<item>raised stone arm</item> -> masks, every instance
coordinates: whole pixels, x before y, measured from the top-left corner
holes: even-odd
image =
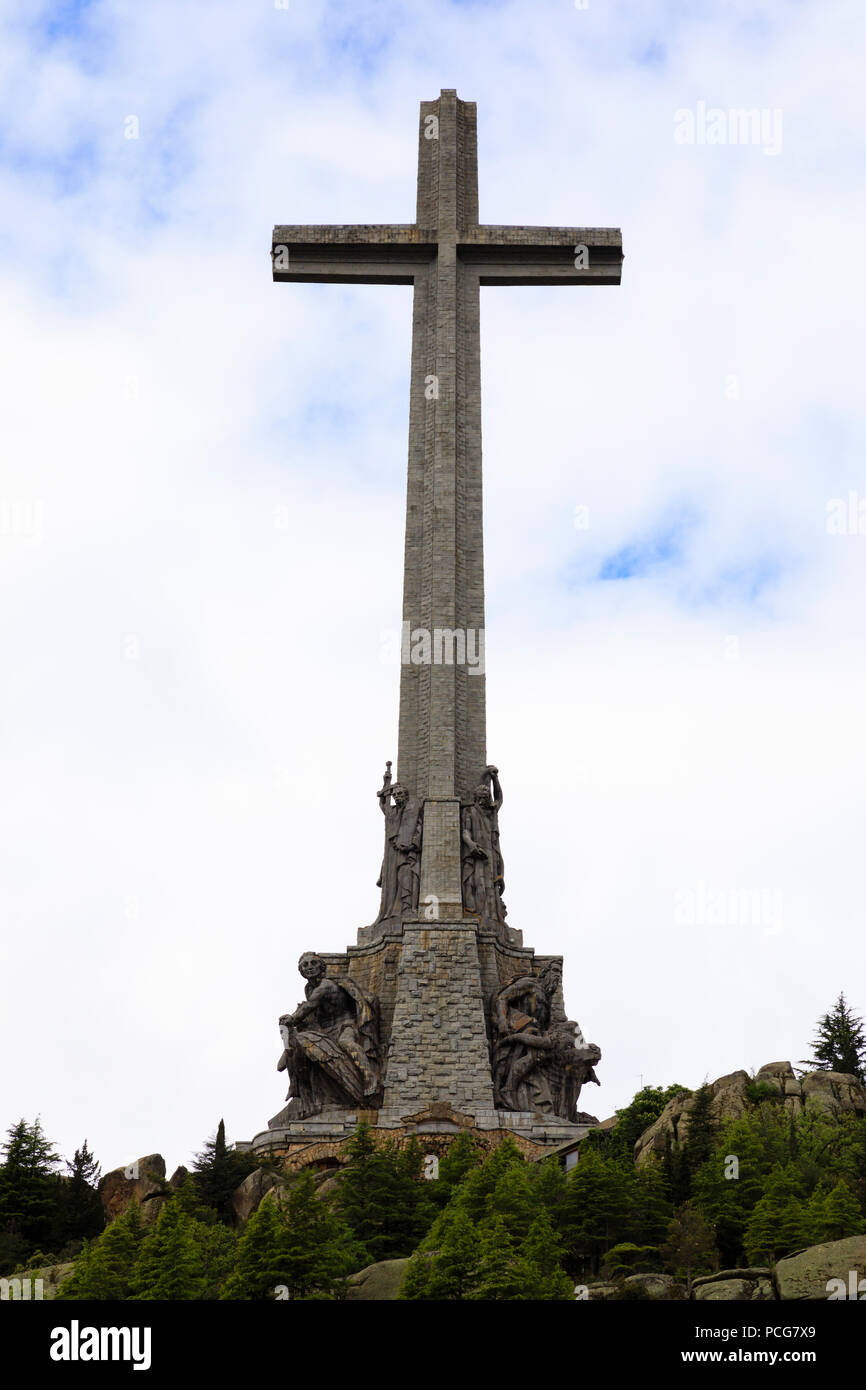
[[[387,814],[392,792],[392,776],[391,772],[392,762],[388,759],[386,766],[382,787],[377,795],[382,813]]]
[[[498,775],[498,768],[492,765],[488,765],[484,772],[490,779],[492,791],[492,799],[493,809],[498,812],[503,803],[503,796],[501,786]]]

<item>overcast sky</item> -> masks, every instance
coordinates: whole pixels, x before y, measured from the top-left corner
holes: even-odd
[[[3,794],[0,845],[3,926],[1,1128],[35,1115],[67,1155],[87,1136],[105,1171],[152,1151],[186,1164],[224,1115],[230,1139],[250,1139],[284,1103],[277,1018],[302,998],[301,950],[342,951],[377,913],[382,824],[375,797],[386,758],[395,758],[411,303],[409,288],[273,285],[268,254],[273,223],[409,222],[414,218],[418,105],[448,86],[478,105],[481,221],[622,227],[626,257],[621,288],[482,290],[489,757],[501,768],[508,919],[539,953],[563,953],[567,1010],[604,1054],[581,1103],[604,1118],[644,1084],[695,1086],[732,1070],[807,1056],[815,1021],[843,989],[864,1013],[863,836],[866,533],[863,364],[864,137],[862,75],[866,14],[859,0],[679,3],[322,0],[43,4],[6,0],[0,47],[0,335]],[[736,108],[762,112],[754,142],[730,144]]]

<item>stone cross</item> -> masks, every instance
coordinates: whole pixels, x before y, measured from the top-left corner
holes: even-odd
[[[482,505],[479,289],[483,285],[613,285],[621,282],[622,244],[619,229],[482,225],[478,219],[476,105],[458,99],[455,90],[443,89],[438,100],[420,104],[416,222],[412,224],[328,226],[277,225],[272,235],[274,281],[409,284],[414,290],[407,501],[403,595],[403,645],[400,693],[398,779],[424,805],[420,895],[422,904],[434,902],[438,920],[462,919],[460,805],[470,801],[486,767]]]

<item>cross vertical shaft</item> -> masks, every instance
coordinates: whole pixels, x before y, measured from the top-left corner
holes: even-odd
[[[460,910],[459,801],[467,798],[485,766],[485,679],[479,658],[483,650],[484,608],[482,531],[478,277],[457,258],[458,235],[465,224],[478,225],[476,105],[459,101],[454,91],[443,91],[438,101],[421,103],[416,225],[429,228],[438,253],[415,279],[403,611],[403,632],[410,634],[410,660],[401,667],[398,778],[426,803],[421,897],[433,894],[449,909]],[[428,659],[412,663],[411,633],[426,634]],[[473,665],[461,659],[468,639]]]

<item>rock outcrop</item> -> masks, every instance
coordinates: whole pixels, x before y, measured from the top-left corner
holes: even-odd
[[[775,1275],[779,1296],[782,1300],[827,1300],[833,1290],[827,1286],[831,1280],[842,1281],[845,1290],[849,1291],[852,1286],[856,1288],[860,1280],[865,1281],[862,1293],[866,1296],[866,1235],[856,1235],[839,1240],[815,1245],[781,1260],[776,1264]],[[856,1277],[851,1279],[852,1271]]]
[[[277,1185],[284,1186],[274,1174],[259,1168],[248,1174],[231,1195],[231,1205],[237,1222],[246,1222],[260,1204],[264,1196]]]
[[[741,1069],[709,1083],[712,1116],[719,1124],[741,1117],[750,1102],[748,1091],[763,1086],[768,1094],[775,1094],[790,1113],[815,1112],[835,1117],[845,1112],[866,1115],[866,1088],[854,1075],[823,1071],[811,1072],[798,1080],[789,1061],[766,1063],[753,1077]],[[687,1140],[690,1113],[695,1103],[696,1092],[672,1098],[654,1123],[638,1139],[635,1146],[635,1162],[640,1165],[664,1153],[667,1141],[680,1145]]]
[[[99,1191],[108,1223],[124,1212],[133,1198],[137,1200],[141,1208],[143,1218],[147,1223],[155,1220],[166,1199],[165,1162],[162,1156],[156,1153],[141,1158],[123,1168],[119,1168],[108,1173],[100,1180]]]
[[[719,1272],[692,1280],[692,1298],[697,1301],[771,1301],[777,1297],[770,1268],[741,1268]]]
[[[350,1277],[346,1294],[347,1301],[387,1301],[396,1300],[409,1262],[408,1257],[378,1262],[364,1268]]]

